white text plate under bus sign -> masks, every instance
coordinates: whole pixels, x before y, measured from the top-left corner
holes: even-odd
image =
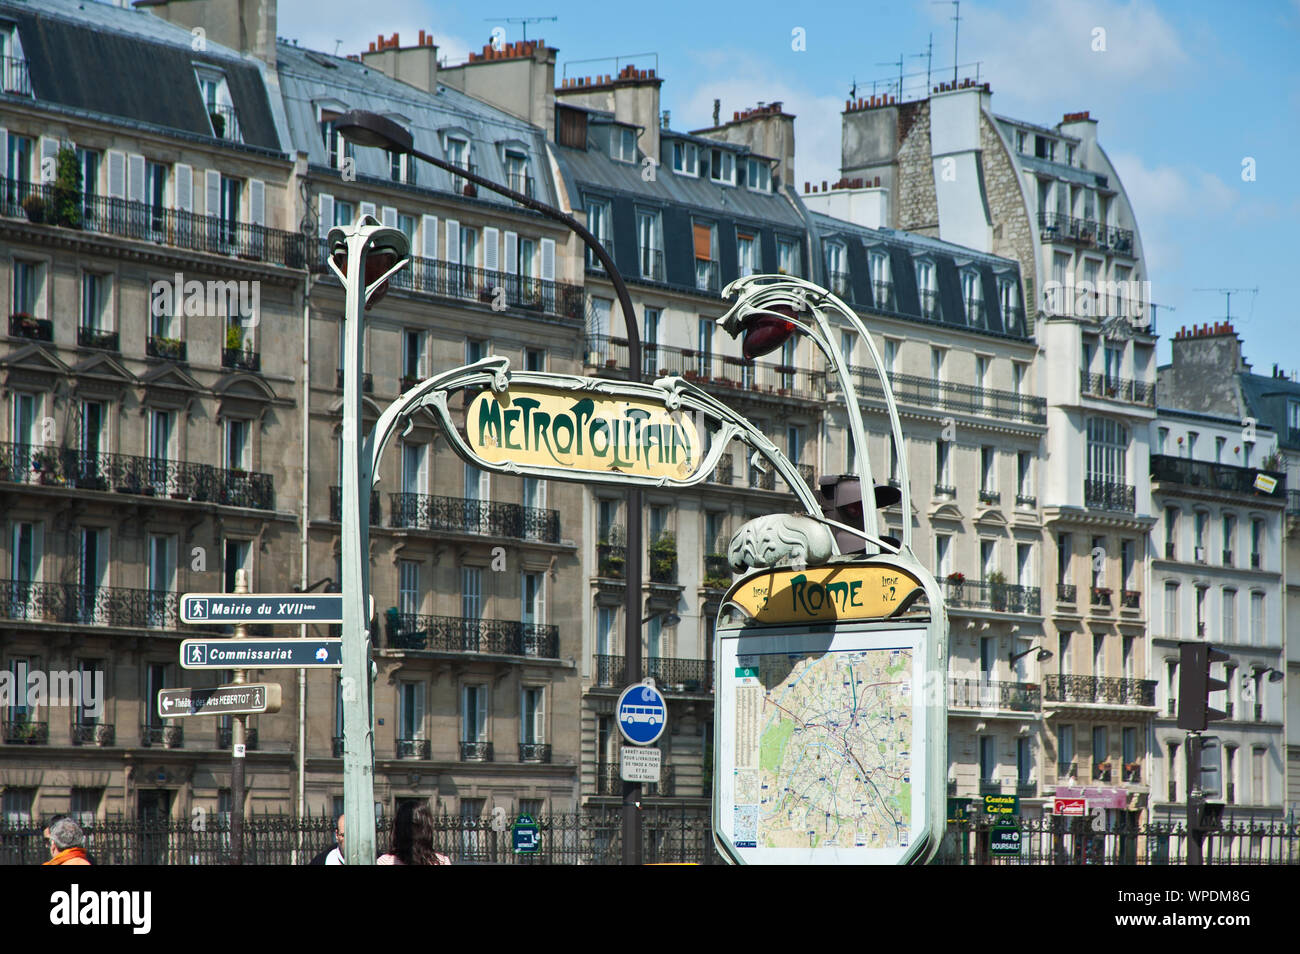
[[[928,624],[895,622],[837,623],[821,626],[718,628],[717,765],[714,824],[724,853],[745,864],[895,864],[908,862],[933,832],[925,794],[942,780],[927,778],[929,743],[940,719],[926,703]]]

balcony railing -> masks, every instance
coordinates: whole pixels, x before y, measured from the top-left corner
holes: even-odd
[[[645,247],[640,247],[639,252],[640,277],[646,280],[662,282],[664,278],[664,259],[662,250]]]
[[[1110,399],[1148,406],[1155,406],[1155,387],[1150,383],[1084,371],[1080,371],[1080,392],[1086,396]]]
[[[1041,711],[1041,688],[1038,684],[952,677],[949,681],[949,706],[963,708],[996,709],[1023,712]]]
[[[68,221],[53,221],[47,213],[45,223],[79,229],[86,232],[111,235],[203,252],[255,260],[302,270],[307,265],[303,234],[290,232],[123,199],[74,192],[74,213]],[[34,195],[44,200],[47,210],[55,207],[55,198],[65,198],[58,186],[13,179],[0,179],[0,215],[12,218],[28,218],[21,204],[26,197]]]
[[[1062,761],[1057,763],[1057,774],[1058,782],[1063,779],[1068,779],[1077,777],[1077,762],[1071,760],[1069,761]]]
[[[78,326],[77,341],[79,347],[118,352],[119,348],[119,332],[104,332],[89,328]]]
[[[23,313],[11,314],[9,321],[9,335],[31,340],[53,342],[53,322],[46,319],[38,319]]]
[[[217,748],[222,749],[230,749],[233,743],[233,726],[225,725],[217,725]],[[248,750],[254,750],[258,748],[258,730],[252,726],[245,729],[245,745]]]
[[[934,498],[955,498],[956,494],[956,487],[954,486],[941,483],[936,483],[933,488]]]
[[[1090,606],[1109,608],[1112,606],[1112,591],[1108,588],[1095,586],[1090,588]]]
[[[1110,783],[1112,778],[1112,764],[1108,761],[1094,763],[1093,767],[1092,780]]]
[[[1029,798],[1036,797],[1037,793],[1037,782],[1032,780],[1017,780],[1016,785],[1016,794],[1022,798]]]
[[[1101,677],[1078,675],[1048,674],[1044,679],[1044,701],[1104,704],[1130,706],[1155,706],[1156,681],[1110,677]]]
[[[29,97],[33,95],[29,75],[27,62],[23,58],[4,56],[0,58],[0,90],[9,94],[20,95]]]
[[[995,506],[1000,504],[1000,492],[996,491],[981,489],[978,493],[978,499],[981,504]]]
[[[598,574],[599,578],[619,580],[625,579],[626,547],[620,544],[602,542],[597,544]]]
[[[342,488],[338,486],[330,486],[330,520],[341,523],[342,515]],[[379,526],[382,522],[382,510],[379,491],[372,491],[371,496],[369,521],[372,526]]]
[[[490,762],[494,760],[493,742],[474,742],[460,741],[459,746],[459,755],[460,761],[471,761]]]
[[[363,372],[361,384],[363,393],[373,393],[373,372]],[[336,369],[336,390],[342,391],[344,387],[344,373],[343,369]]]
[[[522,173],[508,173],[506,179],[506,187],[514,191],[521,193],[531,198],[535,196],[535,182],[532,176]]]
[[[141,747],[153,747],[160,746],[168,748],[179,748],[183,746],[183,727],[178,725],[141,724],[140,731]]]
[[[919,288],[918,293],[922,317],[928,320],[936,320],[940,317],[939,312],[940,307],[937,292],[931,288]]]
[[[1055,211],[1040,211],[1037,216],[1042,238],[1047,241],[1067,241],[1074,244],[1105,248],[1120,254],[1131,254],[1133,247],[1133,230],[1103,224],[1094,220],[1072,217]]]
[[[981,795],[1000,795],[1002,792],[1002,784],[1000,780],[996,778],[980,778],[978,782],[978,793]]]
[[[3,579],[0,583],[0,618],[104,626],[162,629],[175,629],[178,625],[179,597],[174,593],[142,589]]]
[[[1136,610],[1140,609],[1141,594],[1140,591],[1134,591],[1125,589],[1121,590],[1120,601],[1121,608],[1126,609]]]
[[[1266,471],[1253,468],[1195,460],[1166,455],[1150,455],[1151,480],[1155,482],[1162,481],[1180,485],[1241,494],[1260,495],[1254,486],[1257,475],[1264,475],[1277,480],[1278,484],[1274,494],[1278,499],[1282,498],[1286,480],[1285,472],[1278,471]],[[1294,491],[1286,491],[1288,498]]]
[[[1077,586],[1072,584],[1064,584],[1058,583],[1056,586],[1056,597],[1058,602],[1073,604],[1077,602]]]
[[[221,364],[223,368],[242,370],[253,372],[260,372],[260,353],[244,349],[237,349],[223,348]]]
[[[937,381],[932,378],[891,372],[888,378],[896,401],[904,404],[1032,424],[1046,424],[1046,398],[946,381]],[[853,367],[854,385],[860,399],[884,402],[883,391],[874,368]]]
[[[560,538],[559,511],[527,507],[518,504],[410,493],[391,493],[390,498],[389,527],[441,532],[454,532],[558,543]]]
[[[49,742],[48,722],[31,720],[21,717],[16,718],[8,717],[0,721],[0,735],[4,744],[24,744],[43,745]]]
[[[386,615],[387,648],[394,649],[528,656],[553,659],[558,657],[558,626],[506,620],[396,613],[390,610]]]
[[[181,339],[150,335],[146,343],[146,353],[148,357],[168,360],[178,363],[185,363],[187,359],[187,351],[186,342]]]
[[[682,376],[707,388],[718,388],[751,394],[786,396],[813,401],[823,400],[825,396],[825,375],[813,369],[755,361],[711,352],[703,352],[657,344],[653,349],[658,365],[655,372]],[[626,339],[599,335],[588,335],[586,347],[588,364],[600,368],[626,369],[629,365]]]
[[[697,692],[711,692],[713,687],[712,666],[708,660],[647,656],[643,660],[643,677],[653,677],[659,687],[668,691]],[[625,682],[625,661],[623,656],[607,655],[596,655],[596,685],[603,687],[621,688]]]
[[[113,746],[115,742],[115,726],[109,723],[89,722],[73,722],[71,726],[71,740],[73,745],[95,745],[104,747]]]
[[[520,762],[528,762],[551,763],[551,744],[535,743],[519,743],[519,752],[518,757]]]
[[[731,570],[728,558],[725,554],[710,554],[704,556],[704,586],[715,589],[725,589],[729,587],[732,581]]]
[[[827,270],[827,275],[830,285],[830,290],[836,295],[843,298],[848,296],[849,288],[849,281],[850,277],[848,272]]]
[[[1005,583],[971,580],[960,582],[944,580],[949,608],[983,609],[1004,612],[1038,615],[1041,611],[1041,593],[1039,587]]]
[[[876,310],[891,311],[895,310],[895,295],[892,281],[877,279],[872,279],[871,284],[873,305]]]
[[[1134,486],[1105,480],[1089,478],[1085,480],[1084,494],[1085,506],[1091,508],[1132,513],[1135,511],[1136,496]]]
[[[0,481],[70,487],[205,502],[267,510],[274,510],[274,485],[271,475],[213,467],[207,464],[25,444],[0,443]]]
[[[701,259],[695,259],[695,290],[717,294],[719,290],[719,263],[715,261],[708,261]]]
[[[1140,784],[1142,781],[1142,767],[1140,762],[1124,763],[1122,778],[1124,782],[1134,784]]]
[[[1036,508],[1037,504],[1036,496],[1021,494],[1016,494],[1016,507]]]
[[[651,543],[649,550],[649,582],[663,584],[674,585],[678,582],[677,565],[677,552],[675,544],[675,538],[669,535]]]
[[[715,470],[710,480],[715,483],[729,485],[733,483],[733,471],[734,459],[732,454],[727,453],[720,456]]]
[[[748,472],[748,485],[751,489],[776,490],[776,476],[774,470],[761,471],[751,463]]]
[[[208,104],[207,109],[214,134],[217,138],[236,143],[242,142],[242,133],[240,127],[237,110],[232,106],[213,104]]]
[[[399,739],[395,739],[395,759],[409,759],[428,760],[432,758],[431,740],[423,739]]]

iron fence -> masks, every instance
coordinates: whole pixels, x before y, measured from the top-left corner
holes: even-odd
[[[1039,425],[1046,423],[1046,400],[1042,397],[900,373],[889,373],[889,380],[895,399],[899,403]],[[855,366],[850,369],[859,398],[883,403],[884,397],[876,369]],[[830,385],[836,386],[833,378]]]
[[[399,613],[391,609],[386,615],[387,648],[397,649],[479,653],[558,658],[558,627],[553,625],[531,624],[517,621]]]
[[[517,504],[412,493],[391,493],[390,498],[389,527],[456,532],[515,538],[555,543],[559,541],[559,511],[521,506]]]
[[[652,656],[645,656],[643,660],[643,675],[655,679],[657,686],[666,691],[697,692],[711,692],[713,687],[713,666],[709,660]],[[625,684],[625,658],[620,655],[597,655],[597,686],[620,688]]]
[[[965,579],[959,582],[949,578],[946,582],[946,594],[950,608],[967,608],[1036,615],[1041,612],[1041,592],[1039,587],[1008,583]]]
[[[82,585],[78,584],[5,579],[0,581],[0,618],[106,626],[175,629],[179,623],[179,598],[175,593],[147,589]]]
[[[1048,674],[1044,677],[1043,690],[1043,700],[1051,702],[1067,702],[1095,703],[1132,706],[1155,706],[1156,681],[1115,677],[1103,677],[1067,674]]]

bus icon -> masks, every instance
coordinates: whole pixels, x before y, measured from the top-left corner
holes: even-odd
[[[626,722],[633,723],[645,723],[651,725],[659,724],[663,719],[663,710],[656,706],[624,706],[620,713],[621,719]]]

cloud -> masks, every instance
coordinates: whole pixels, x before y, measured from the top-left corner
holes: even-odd
[[[1195,66],[1175,28],[1150,5],[1103,0],[1082,4],[1069,0],[1039,0],[1022,3],[1018,11],[1006,12],[975,6],[962,14],[959,56],[963,63],[981,61],[980,78],[988,77],[994,91],[1013,91],[1017,100],[1029,104],[1056,102],[1073,97],[1095,101],[1103,93],[1126,93],[1140,84],[1144,90],[1178,84],[1184,71]],[[937,28],[948,25],[950,12],[938,5],[929,13]]]
[[[415,45],[421,28],[433,34],[439,57],[454,65],[465,61],[470,50],[478,51],[491,37],[487,28],[481,41],[473,43],[439,29],[434,15],[423,11],[408,0],[369,0],[360,4],[350,0],[279,0],[277,32],[280,36],[296,39],[301,47],[344,56],[364,52],[380,33],[387,37],[397,32],[403,45]]]

